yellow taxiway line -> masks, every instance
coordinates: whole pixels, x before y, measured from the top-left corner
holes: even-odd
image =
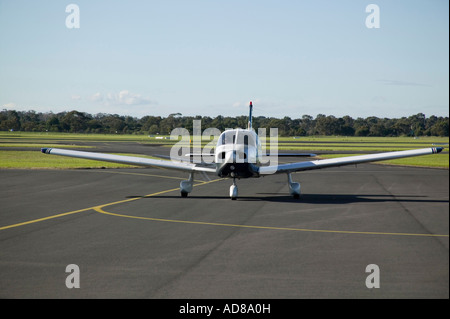
[[[406,236],[427,237],[449,237],[449,235],[441,234],[430,234],[408,233],[376,232],[353,231],[337,230],[306,229],[298,228],[281,227],[271,226],[244,225],[208,222],[181,220],[164,219],[118,214],[105,211],[103,208],[137,200],[142,198],[146,198],[179,190],[179,188],[175,188],[153,193],[140,197],[132,198],[90,207],[82,209],[50,216],[11,225],[0,227],[0,230],[3,230],[35,223],[43,221],[92,210],[102,214],[125,218],[164,222],[190,224],[227,227],[252,229],[273,230],[308,232],[328,233],[349,234],[376,235]],[[222,180],[223,179],[215,179],[215,180],[204,182],[194,185],[194,187],[203,185]]]
[[[136,219],[154,221],[175,223],[192,224],[214,226],[241,228],[253,229],[274,230],[309,232],[331,233],[348,234],[378,235],[408,236],[433,237],[449,237],[449,235],[435,234],[400,233],[376,232],[352,231],[309,229],[294,228],[284,227],[264,226],[250,225],[228,224],[224,223],[204,222],[198,221],[176,220],[145,217],[126,215],[108,212],[101,209],[106,206],[98,206],[92,209],[98,212],[104,214],[118,217]]]
[[[109,203],[98,206],[94,206],[82,209],[72,211],[41,218],[28,221],[10,225],[4,226],[0,226],[0,231],[3,230],[22,226],[40,222],[61,217],[91,210],[95,210],[95,208],[100,207],[105,207],[119,204],[134,201],[142,198],[154,196],[174,191],[179,190],[179,188],[174,188],[172,189],[166,190],[150,194],[140,197],[132,198],[114,202]],[[213,181],[202,182],[199,184],[192,185],[195,186],[193,187],[202,185],[221,180],[222,179],[211,180]],[[162,175],[158,177],[163,177]]]

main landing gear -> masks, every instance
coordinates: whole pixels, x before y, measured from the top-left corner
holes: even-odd
[[[189,180],[185,180],[180,183],[180,191],[182,197],[187,197],[193,188],[194,174],[192,171],[189,176]],[[287,173],[289,191],[292,196],[296,199],[300,199],[300,183],[293,182],[292,178],[291,173]],[[236,200],[238,196],[238,188],[236,184],[236,176],[232,173],[233,183],[230,187],[229,192],[230,197],[232,200]]]
[[[292,181],[292,178],[291,173],[287,173],[289,190],[291,196],[292,195],[295,199],[299,199],[300,197],[300,184]]]
[[[191,172],[188,180],[183,180],[185,181],[180,182],[180,188],[181,196],[183,197],[187,197],[189,192],[191,192],[193,188],[194,174],[195,173]]]

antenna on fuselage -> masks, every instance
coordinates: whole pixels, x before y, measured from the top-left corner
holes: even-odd
[[[252,107],[253,109],[252,101],[250,101],[249,108],[249,114],[248,129],[251,130],[252,128]]]

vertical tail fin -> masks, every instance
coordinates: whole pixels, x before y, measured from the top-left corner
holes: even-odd
[[[248,128],[250,131],[252,128],[252,107],[253,109],[252,101],[250,101],[249,108],[249,113]]]

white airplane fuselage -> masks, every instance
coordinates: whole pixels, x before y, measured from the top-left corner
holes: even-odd
[[[215,153],[216,172],[219,177],[245,178],[254,177],[259,177],[258,168],[260,164],[260,159],[262,148],[258,136],[254,130],[244,129],[234,129],[232,130],[227,130],[220,135],[216,146]]]

